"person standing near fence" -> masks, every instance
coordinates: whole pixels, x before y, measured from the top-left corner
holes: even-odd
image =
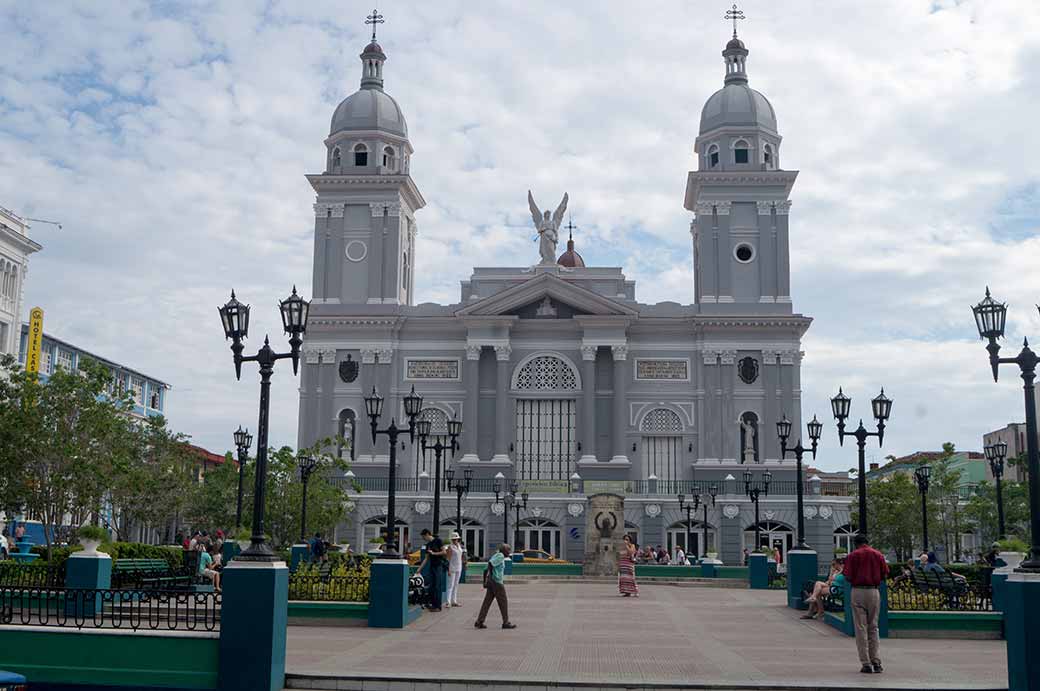
[[[843,574],[852,587],[851,603],[854,622],[855,636],[862,673],[881,673],[883,669],[880,658],[879,643],[880,586],[889,573],[887,562],[880,552],[869,546],[867,536],[858,533],[854,539],[854,550],[846,557]]]
[[[457,607],[461,605],[458,595],[458,589],[464,567],[465,569],[464,549],[461,543],[461,535],[457,532],[452,532],[450,538],[450,542],[447,547],[448,565],[447,602],[448,607]]]
[[[427,572],[429,579],[428,589],[430,600],[429,612],[440,612],[442,608],[442,595],[444,580],[445,559],[447,554],[442,541],[439,537],[435,537],[429,529],[422,529],[421,536],[426,542],[426,554],[417,571],[422,573],[425,566],[429,563],[429,568]]]

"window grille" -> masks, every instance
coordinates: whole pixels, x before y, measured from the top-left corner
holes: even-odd
[[[514,384],[514,388],[520,390],[561,391],[574,390],[578,388],[576,375],[573,369],[565,362],[559,358],[551,356],[540,356],[532,359],[522,366],[517,373]]]
[[[643,432],[674,433],[681,433],[683,429],[682,423],[678,415],[674,412],[670,410],[662,408],[651,410],[643,419],[641,429]]]

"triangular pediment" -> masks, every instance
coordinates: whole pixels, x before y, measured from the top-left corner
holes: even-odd
[[[613,316],[633,316],[639,313],[634,308],[581,287],[550,274],[542,274],[486,298],[481,299],[457,311],[456,316],[502,316],[515,314],[524,307],[543,302],[547,297],[552,301],[568,306],[575,314],[584,315]]]

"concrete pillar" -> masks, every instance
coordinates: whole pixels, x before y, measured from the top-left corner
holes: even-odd
[[[511,440],[511,420],[509,400],[511,361],[511,348],[509,344],[495,346],[496,362],[495,437],[493,461],[509,461],[509,447]],[[476,418],[471,421],[476,426]]]
[[[788,552],[787,571],[787,581],[788,607],[796,609],[806,609],[801,593],[802,587],[805,583],[816,579],[818,566],[818,554],[812,550],[792,550]]]
[[[1040,691],[1040,656],[1036,652],[1040,647],[1040,629],[1036,625],[1040,611],[1040,575],[1014,572],[1007,579],[1003,586],[1005,639],[1007,644],[1008,684],[1009,691]]]
[[[614,453],[611,462],[628,462],[626,443],[626,433],[628,428],[627,401],[627,386],[628,374],[627,359],[628,345],[613,345],[612,352],[614,361],[613,392],[613,445]]]
[[[748,563],[749,567],[749,587],[752,589],[768,589],[769,577],[769,570],[768,559],[766,555],[761,553],[753,553],[749,555]]]
[[[596,371],[595,364],[598,347],[593,345],[582,345],[582,363],[581,367],[582,385],[582,431],[581,436],[583,447],[579,462],[596,462],[596,455],[597,434],[595,421],[596,417]]]
[[[291,551],[290,572],[295,572],[301,563],[305,564],[309,563],[310,553],[310,546],[305,543],[299,543],[291,545]]]
[[[82,590],[106,590],[111,588],[112,559],[108,554],[96,552],[88,553],[82,551],[73,553],[66,562],[66,575],[65,586],[69,591]],[[68,593],[65,604],[66,615],[76,618],[92,618],[103,605],[100,594],[80,593]]]
[[[459,462],[478,462],[478,436],[479,384],[479,362],[483,346],[467,343],[466,350],[465,370],[463,378],[463,384],[466,390],[466,395],[463,416],[464,422],[461,446],[462,456]]]
[[[284,562],[256,562],[235,560],[223,570],[222,583],[225,589],[222,598],[219,656],[218,687],[223,691],[280,691],[284,686],[289,571]]]

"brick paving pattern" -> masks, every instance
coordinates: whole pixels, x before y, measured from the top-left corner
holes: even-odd
[[[519,628],[510,631],[499,629],[498,610],[493,606],[484,631],[471,627],[483,592],[476,583],[461,586],[462,607],[424,615],[405,630],[316,627],[289,627],[287,670],[290,674],[394,677],[415,682],[414,691],[432,681],[499,684],[504,682],[555,683],[683,684],[756,687],[1007,689],[1006,652],[1003,640],[893,639],[882,641],[882,656],[886,671],[881,675],[860,675],[854,641],[819,621],[804,621],[784,605],[784,592],[737,590],[641,584],[641,598],[620,598],[614,585],[599,583],[509,583],[510,614]],[[337,688],[325,682],[309,688]]]

